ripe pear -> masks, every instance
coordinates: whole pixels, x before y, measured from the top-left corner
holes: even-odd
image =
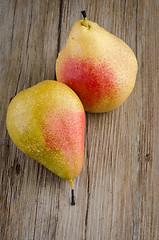
[[[80,173],[83,165],[84,155],[84,142],[85,120],[85,114],[83,106],[79,98],[74,91],[64,84],[53,80],[45,80],[17,94],[10,103],[8,108],[6,121],[8,132],[12,140],[18,148],[28,156],[36,160],[58,176],[69,181],[73,190],[73,181]],[[72,195],[73,205],[74,201],[74,196]]]
[[[66,84],[74,90],[81,100],[86,111],[98,113],[105,112],[115,109],[125,101],[132,91],[136,80],[137,70],[137,61],[133,52],[127,44],[98,25],[94,22],[87,20],[85,11],[81,11],[85,19],[76,22],[73,26],[67,41],[66,45],[59,54],[56,63],[56,75],[58,81]]]

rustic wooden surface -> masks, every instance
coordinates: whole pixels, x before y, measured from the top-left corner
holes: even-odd
[[[123,240],[137,239],[144,240],[159,240],[159,235],[159,95],[158,64],[157,60],[159,53],[158,41],[159,37],[159,0],[96,0],[92,1],[66,0],[0,0],[0,61],[0,178],[0,240],[39,240],[43,239],[68,240],[94,239]],[[70,206],[70,185],[65,181],[60,179],[35,161],[27,157],[15,147],[8,135],[5,123],[7,109],[10,99],[22,90],[46,79],[55,79],[55,63],[58,53],[65,44],[73,23],[82,17],[80,13],[83,8],[87,10],[88,18],[124,40],[133,50],[137,56],[139,67],[136,85],[131,95],[123,105],[116,110],[103,114],[86,114],[87,119],[85,145],[85,160],[82,172],[75,182],[75,188],[76,206]]]

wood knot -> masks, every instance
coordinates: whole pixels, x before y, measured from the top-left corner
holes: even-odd
[[[19,175],[20,171],[20,165],[18,163],[16,166],[16,174]]]
[[[151,161],[151,157],[149,153],[148,152],[145,156],[145,160],[147,164],[149,162]]]

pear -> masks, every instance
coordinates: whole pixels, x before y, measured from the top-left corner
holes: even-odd
[[[56,75],[58,81],[66,84],[74,90],[81,100],[86,111],[98,113],[110,111],[120,106],[128,97],[132,91],[136,80],[137,70],[137,61],[133,52],[127,44],[120,39],[105,30],[93,22],[87,20],[85,11],[82,11],[84,18],[76,22],[73,26],[67,41],[66,45],[59,54],[56,63]]]
[[[73,187],[74,180],[80,173],[83,165],[84,155],[84,142],[85,120],[85,112],[82,103],[74,91],[64,84],[53,80],[45,80],[17,94],[11,101],[8,108],[6,123],[9,135],[17,147],[28,156],[36,160],[58,176],[66,180],[71,184],[72,190],[72,204],[74,204],[74,196]]]

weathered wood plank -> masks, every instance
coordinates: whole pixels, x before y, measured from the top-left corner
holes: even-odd
[[[85,215],[85,231],[83,239],[131,239],[135,231],[136,210],[137,206],[136,202],[137,178],[138,144],[133,144],[138,141],[139,135],[139,126],[141,111],[141,103],[137,105],[137,100],[132,95],[123,106],[116,110],[105,114],[87,114],[87,132],[86,136],[87,146],[87,154],[86,158],[87,170],[87,194],[86,211],[80,214]],[[85,6],[84,2],[80,3],[82,8],[86,7],[88,17],[94,21],[98,21],[99,25],[126,41],[133,49],[136,53],[136,1],[128,4],[120,0],[118,5],[113,2],[101,1],[95,2]],[[67,38],[72,25],[76,20],[76,16],[80,16],[77,0],[72,5],[68,0],[63,7],[63,18],[61,28],[62,35],[61,40],[61,48],[63,47]],[[141,97],[141,90],[140,86],[133,94]],[[128,23],[131,28],[131,32],[127,33],[127,27]],[[58,230],[57,240],[61,237]],[[68,239],[73,235],[69,234]],[[72,219],[72,224],[76,221]],[[125,12],[122,11],[125,7]],[[65,210],[63,214],[66,215]],[[134,131],[132,134],[132,128]]]
[[[7,109],[10,98],[20,91],[45,79],[54,79],[55,75],[55,61],[57,56],[58,40],[58,31],[60,16],[60,1],[1,1],[2,10],[1,19],[1,25],[3,34],[1,35],[2,65],[0,85],[1,107],[0,123],[1,129],[0,143],[1,151],[0,171],[1,187],[1,212],[0,216],[1,220],[1,239],[42,239],[42,237],[46,239],[55,232],[56,226],[58,199],[58,178],[45,169],[39,164],[25,156],[13,145],[7,134],[5,123]],[[52,220],[51,228],[48,227]]]
[[[138,23],[137,28],[137,42],[138,58],[140,70],[138,76],[142,84],[141,86],[142,96],[141,102],[142,111],[140,123],[140,135],[138,162],[138,199],[137,214],[138,212],[137,221],[138,230],[136,238],[139,239],[159,239],[159,233],[158,231],[159,227],[159,174],[158,176],[159,168],[159,117],[159,110],[158,103],[159,97],[158,93],[159,87],[159,83],[157,78],[158,74],[158,50],[157,43],[159,35],[157,24],[159,5],[158,1],[150,2],[152,1],[138,1],[137,19]]]

